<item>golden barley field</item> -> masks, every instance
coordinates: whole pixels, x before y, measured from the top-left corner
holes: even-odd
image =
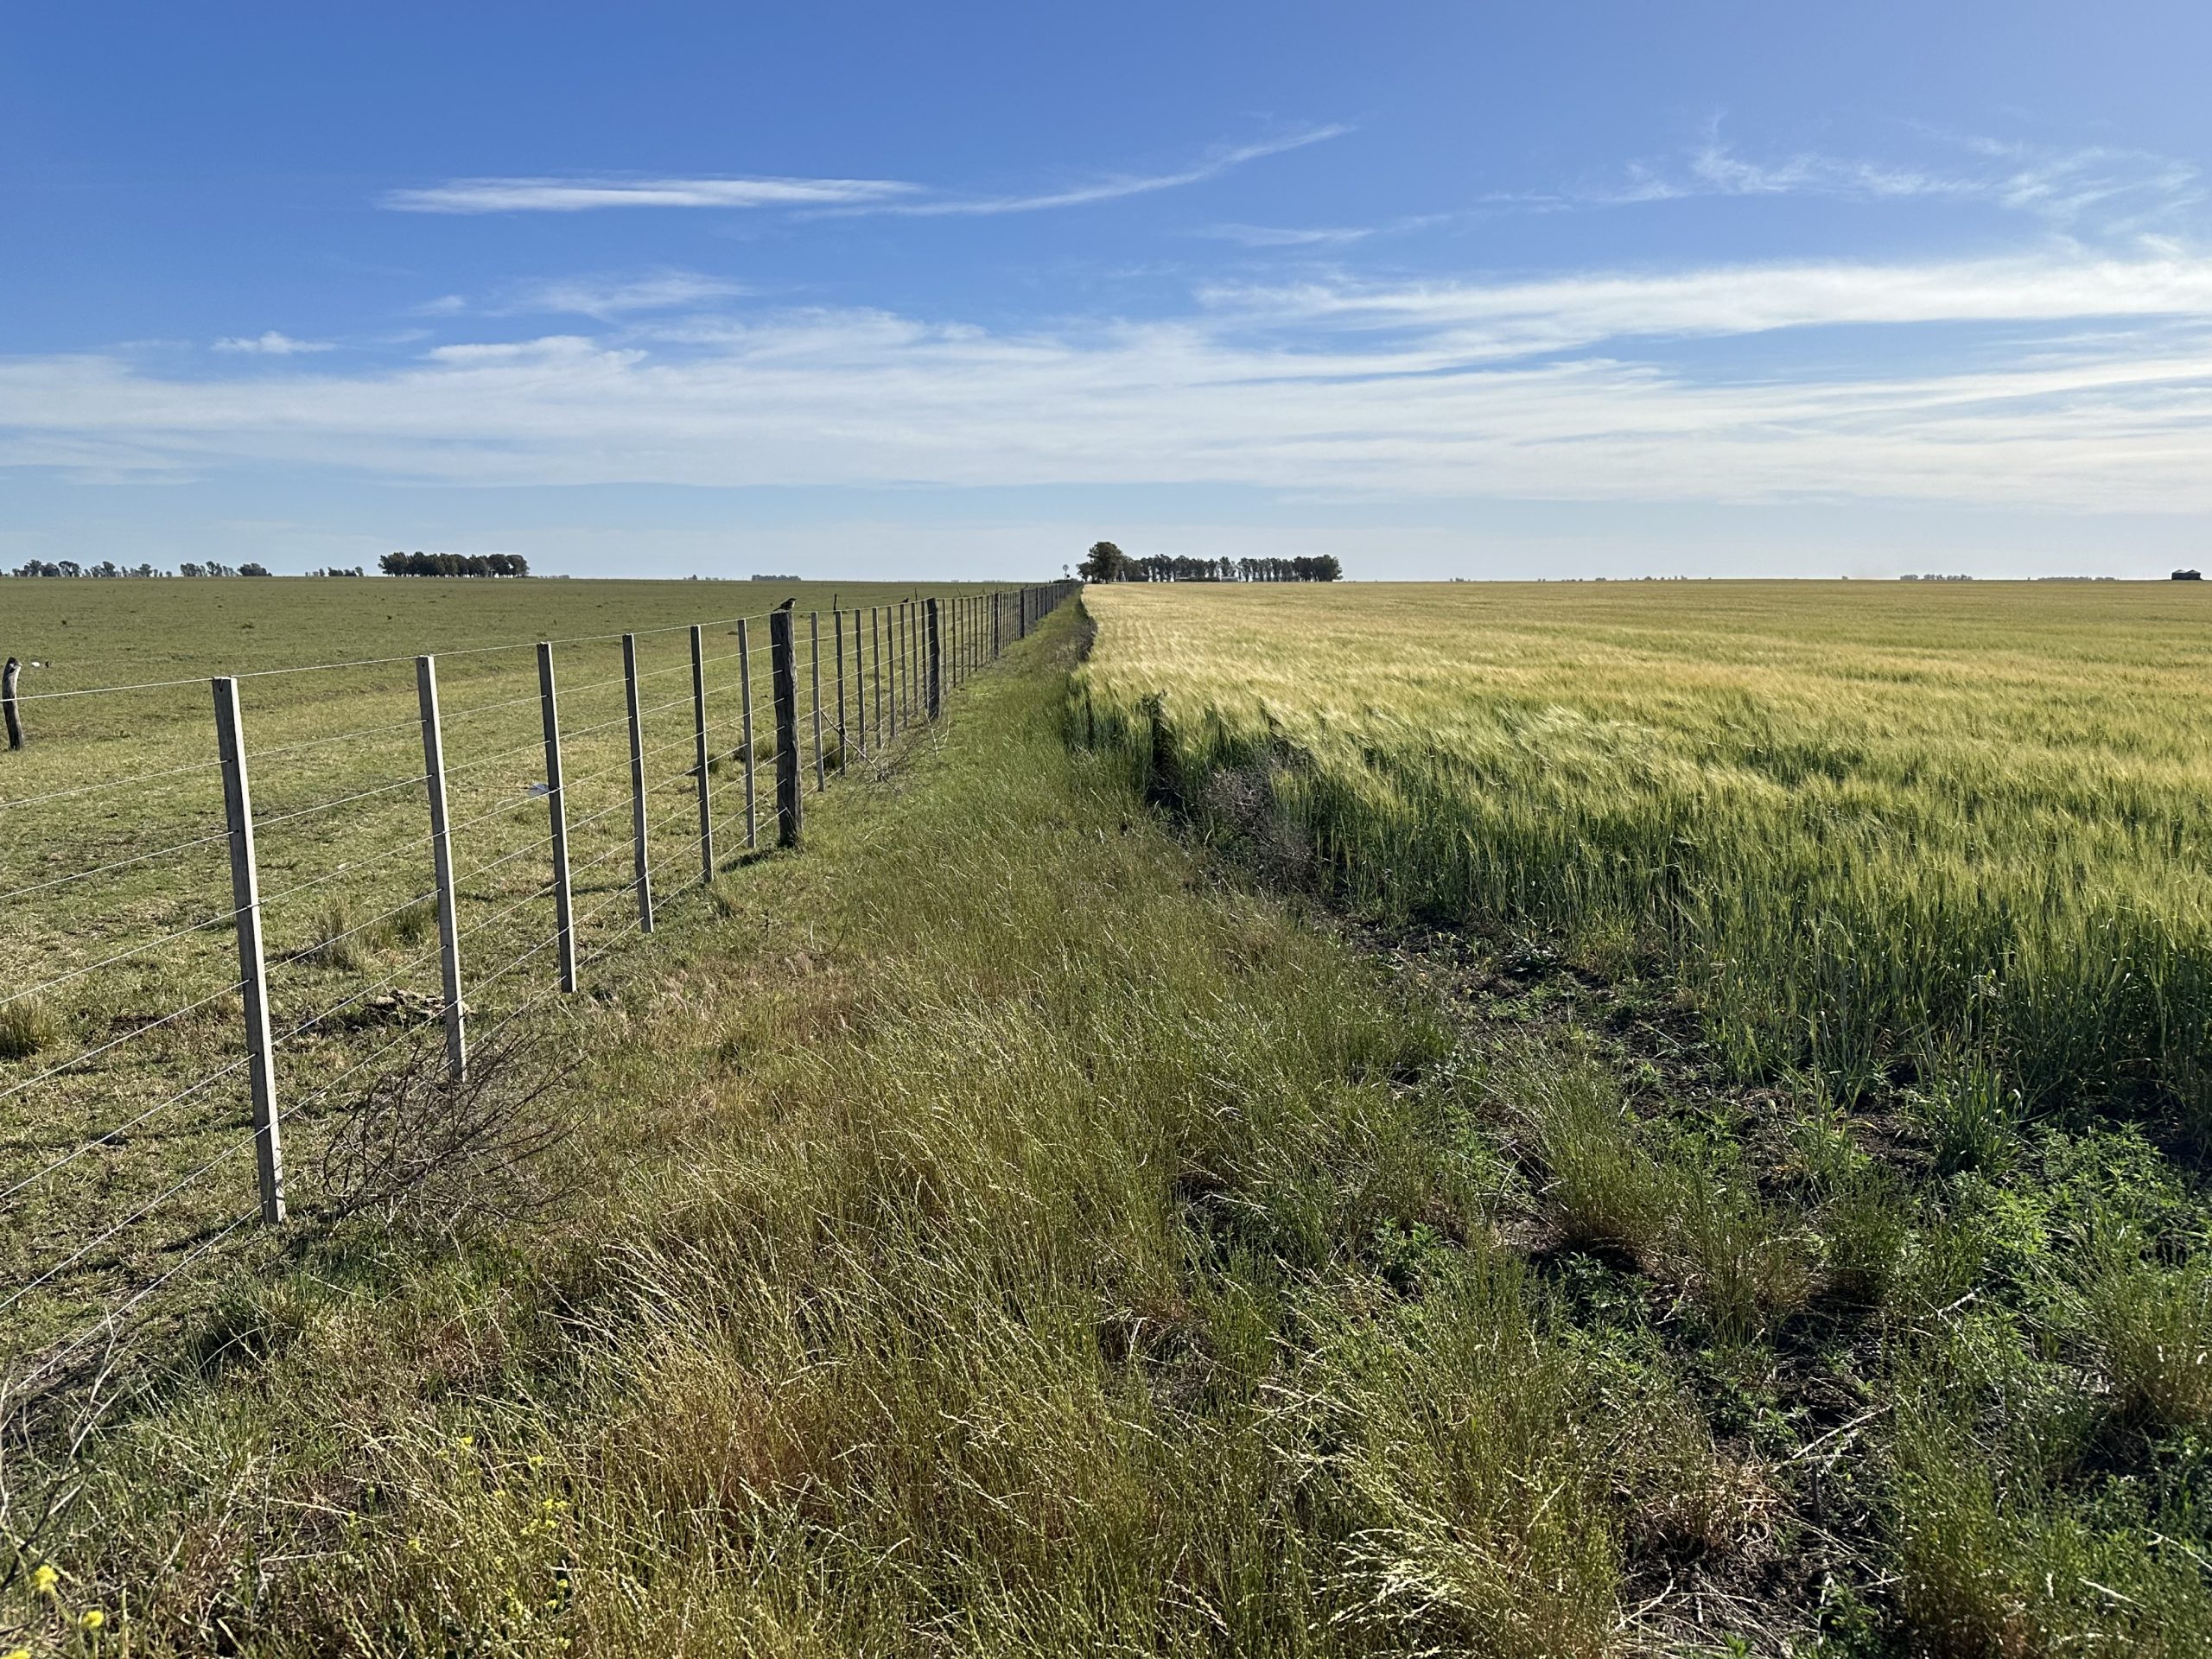
[[[1847,1098],[1897,1074],[1993,1075],[2031,1107],[2090,1099],[2204,1122],[2212,1040],[2211,594],[2183,583],[1697,583],[1110,587],[1087,596],[1102,632],[1077,694],[1092,731],[1128,745],[1158,783],[1192,791],[1215,769],[1266,764],[1276,802],[1351,896],[1395,913],[1562,930],[1601,957],[1663,957],[1680,969],[1714,1035],[1744,1071],[1812,1071]]]

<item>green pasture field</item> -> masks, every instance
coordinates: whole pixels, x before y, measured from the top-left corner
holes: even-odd
[[[210,675],[239,673],[276,1033],[278,1081],[292,1202],[317,1203],[319,1129],[435,1029],[441,984],[413,653],[437,652],[465,989],[474,1025],[486,1031],[555,985],[549,823],[534,640],[556,639],[570,843],[580,956],[588,961],[634,931],[629,762],[620,632],[639,636],[655,886],[664,906],[691,903],[702,885],[688,625],[703,623],[718,868],[748,853],[737,619],[747,615],[757,760],[773,751],[766,612],[788,596],[798,601],[804,760],[811,772],[807,612],[820,608],[827,766],[836,769],[838,667],[830,609],[843,607],[848,724],[858,744],[862,654],[849,635],[854,612],[924,591],[885,584],[234,577],[231,580],[0,580],[0,652],[22,659],[28,747],[0,763],[0,1183],[8,1220],[0,1235],[3,1357],[38,1352],[254,1206],[253,1162]],[[772,834],[772,768],[761,765],[757,814]],[[874,729],[874,645],[864,672]]]
[[[1787,1423],[1810,1399],[1854,1402],[1823,1429],[1874,1481],[1851,1522],[1893,1613],[1868,1619],[1866,1651],[2038,1655],[2115,1643],[2133,1652],[2200,1653],[2212,1639],[2212,1221],[2202,1176],[2212,1134],[2212,599],[2196,584],[1787,583],[1093,588],[1100,641],[1073,689],[1074,733],[1214,834],[1388,929],[1459,940],[1506,983],[1553,984],[1569,1051],[1527,1076],[1493,1132],[1531,1187],[1517,1218],[1600,1344],[1640,1344],[1721,1384],[1781,1487],[1818,1447]]]

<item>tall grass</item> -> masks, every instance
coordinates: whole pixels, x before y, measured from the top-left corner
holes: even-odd
[[[137,1653],[1024,1653],[1607,1655],[1620,1645],[1638,1554],[1690,1530],[1726,1549],[1738,1493],[1694,1406],[1665,1388],[1637,1386],[1556,1326],[1489,1226],[1498,1184],[1436,1016],[1273,900],[1211,881],[1101,760],[1062,745],[1064,675],[984,676],[890,792],[830,794],[810,817],[808,855],[725,877],[723,917],[639,963],[617,997],[577,1008],[571,1046],[590,1059],[566,1211],[481,1232],[458,1258],[372,1226],[327,1239],[292,1276],[240,1289],[194,1367],[96,1441],[69,1523],[17,1556],[62,1574],[52,1600],[14,1580],[17,1625],[39,1642],[76,1641],[61,1620],[98,1605]],[[1065,652],[1075,619],[1061,617],[1041,643]]]
[[[1118,749],[1152,785],[1198,801],[1206,778],[1230,767],[1265,771],[1275,808],[1351,899],[1389,914],[1533,925],[1663,956],[1694,991],[1709,1032],[1745,1077],[1815,1070],[1847,1098],[1948,1055],[1974,1058],[2031,1112],[2076,1103],[2157,1113],[2212,1131],[2212,823],[2201,810],[2212,780],[2200,713],[2212,683],[2201,596],[2166,587],[1784,585],[1093,590],[1102,645],[1081,676],[1076,718],[1085,736]]]

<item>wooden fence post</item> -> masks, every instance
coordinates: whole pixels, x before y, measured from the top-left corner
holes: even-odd
[[[925,601],[927,658],[925,688],[927,719],[933,721],[940,715],[942,700],[942,645],[940,629],[939,601],[933,597]]]
[[[695,624],[690,629],[695,729],[695,753],[702,883],[711,883],[715,874],[713,835],[714,827],[709,793],[710,753],[705,685],[702,626]]]
[[[758,848],[753,702],[747,621],[741,620],[738,625],[740,671],[741,686],[741,737],[744,764],[744,785],[747,848],[750,850]]]
[[[442,745],[442,722],[434,657],[425,654],[417,658],[418,699],[433,847],[442,991],[444,999],[443,1020],[449,1078],[460,1080],[466,1073],[465,1013],[461,988],[457,910]]]
[[[251,796],[236,678],[223,676],[213,681],[233,893],[233,918],[240,973],[260,1205],[264,1222],[281,1224],[286,1216],[282,1158]]]
[[[21,664],[16,658],[10,656],[0,671],[0,716],[3,716],[9,750],[20,752],[26,745],[19,709],[19,688]]]
[[[885,714],[885,683],[882,641],[883,627],[882,607],[871,607],[870,613],[871,653],[874,665],[871,677],[874,699],[876,739],[879,744],[886,741]],[[889,732],[895,736],[895,715]]]
[[[853,686],[855,699],[855,723],[859,734],[860,752],[864,755],[868,753],[869,744],[864,674],[865,664],[861,611],[856,607],[853,613]]]
[[[771,614],[772,674],[776,728],[776,774],[779,845],[796,849],[801,846],[803,828],[803,791],[801,782],[798,690],[792,610],[780,607]]]
[[[638,671],[634,634],[626,633],[622,636],[632,799],[633,872],[641,932],[652,933],[654,927],[648,835],[648,806]]]
[[[537,645],[540,687],[556,905],[560,989],[573,994],[577,986],[574,918],[552,644],[542,641]]]

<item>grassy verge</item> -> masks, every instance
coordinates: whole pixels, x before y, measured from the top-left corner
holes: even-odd
[[[1017,672],[978,681],[949,731],[876,791],[832,797],[774,884],[728,893],[725,918],[578,1024],[588,1131],[569,1152],[587,1179],[552,1220],[480,1231],[459,1255],[382,1229],[334,1237],[299,1274],[239,1288],[193,1363],[91,1444],[76,1504],[14,1563],[9,1612],[32,1648],[245,1652],[1378,1651],[1440,1643],[1496,1653],[1599,1653],[1615,1643],[1635,1563],[1682,1532],[1681,1491],[1705,1493],[1694,1525],[1724,1534],[1735,1477],[1680,1392],[1570,1341],[1491,1227],[1498,1173],[1446,1026],[1395,996],[1371,963],[1294,922],[1274,901],[1215,884],[1096,761],[1066,751],[1058,723],[1075,619],[1059,618]]]
[[[1807,1103],[1728,1096],[1664,1005],[1551,964],[1344,939],[1168,834],[1113,761],[1068,750],[1060,727],[1077,619],[1063,614],[1007,674],[986,676],[879,787],[827,798],[807,852],[722,891],[723,917],[575,1018],[586,1130],[567,1150],[569,1199],[536,1222],[476,1229],[456,1254],[430,1225],[337,1235],[298,1274],[238,1288],[188,1364],[90,1445],[77,1504],[15,1563],[5,1604],[27,1646],[67,1652],[1604,1654],[1627,1650],[2039,1653],[2088,1635],[2183,1654],[2209,1627],[2187,1552],[2146,1542],[2148,1503],[2186,1547],[2187,1471],[2086,1500],[2068,1471],[2172,1431],[2202,1403],[2173,1346],[2197,1290],[2119,1246],[2044,1349],[2020,1353],[2017,1297],[1977,1288],[1990,1250],[2033,1283],[2037,1241],[2084,1192],[2109,1196],[2120,1141],[2076,1148],[2031,1217],[2009,1186],[1902,1213],[1878,1167]],[[2080,1374],[2115,1380],[2053,1440],[2054,1382]],[[2177,1200],[2149,1166],[2128,1191],[2145,1227]]]

